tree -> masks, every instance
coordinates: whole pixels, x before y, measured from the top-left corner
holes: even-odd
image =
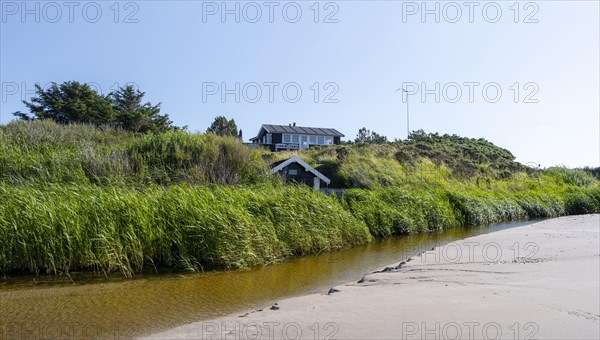
[[[110,100],[116,115],[115,120],[115,125],[128,131],[139,132],[163,132],[172,128],[172,121],[170,121],[168,115],[160,115],[160,104],[154,105],[148,102],[141,104],[145,93],[138,90],[129,85],[116,90],[110,94]]]
[[[355,143],[359,144],[363,144],[368,142],[370,134],[370,130],[366,129],[366,127],[362,127],[364,128],[359,129],[358,133],[355,139]]]
[[[37,97],[32,98],[31,102],[23,101],[31,113],[27,114],[19,111],[14,113],[15,116],[25,120],[37,120],[50,119],[58,123],[64,124],[73,123],[88,123],[98,125],[110,124],[114,119],[114,111],[108,98],[99,94],[87,85],[74,81],[69,81],[59,85],[53,82],[48,89],[44,89],[36,83],[35,90]]]
[[[359,129],[355,142],[357,144],[383,144],[388,142],[387,137],[384,136],[377,133],[373,131],[366,129],[366,127],[362,127],[364,128]]]
[[[438,139],[440,134],[436,133],[434,134],[430,133],[426,133],[423,129],[418,129],[420,130],[412,131],[408,136],[407,140],[413,142],[423,141],[427,141],[433,139]]]
[[[144,93],[137,90],[130,85],[112,92],[107,97],[99,94],[89,86],[75,81],[71,81],[60,84],[52,83],[46,90],[36,84],[36,97],[32,98],[31,102],[23,101],[31,113],[15,112],[14,115],[24,120],[37,120],[50,119],[60,124],[83,123],[98,125],[106,125],[123,128],[124,130],[136,132],[160,132],[175,128],[167,115],[160,115],[160,103],[154,106],[149,103],[142,104]]]
[[[236,123],[233,119],[229,120],[223,116],[217,116],[214,120],[210,127],[207,129],[206,133],[213,133],[220,136],[227,137],[238,137],[238,131]]]
[[[374,144],[383,144],[388,142],[387,137],[382,135],[380,135],[373,131],[371,134],[371,143]]]

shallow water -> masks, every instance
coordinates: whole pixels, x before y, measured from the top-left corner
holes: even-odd
[[[364,274],[386,265],[397,263],[406,258],[438,245],[477,235],[533,223],[533,221],[502,224],[487,227],[451,230],[439,233],[389,238],[367,245],[337,252],[292,259],[283,263],[250,270],[188,274],[143,275],[133,279],[78,279],[39,277],[4,278],[0,287],[0,339],[124,339],[168,329],[179,325],[213,318],[250,309],[262,308],[284,298],[313,293],[326,293],[331,286],[361,278]]]

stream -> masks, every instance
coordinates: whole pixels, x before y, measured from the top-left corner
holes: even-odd
[[[281,299],[314,293],[326,294],[330,287],[346,282],[358,280],[367,273],[389,264],[396,264],[406,258],[437,246],[468,237],[529,224],[537,221],[528,221],[500,224],[484,227],[448,230],[444,232],[385,238],[367,245],[335,252],[290,259],[286,262],[248,270],[196,273],[143,274],[131,279],[116,277],[94,277],[85,275],[68,277],[39,276],[9,277],[0,278],[0,340],[16,338],[23,339],[124,339],[153,333],[189,323],[265,307]]]

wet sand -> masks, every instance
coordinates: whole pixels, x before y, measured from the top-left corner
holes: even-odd
[[[564,217],[545,221],[530,225],[472,237],[426,251],[417,256],[375,271],[356,281],[334,287],[328,292],[283,300],[264,307],[213,320],[193,323],[150,336],[151,339],[453,339],[600,339],[600,215],[591,215]]]

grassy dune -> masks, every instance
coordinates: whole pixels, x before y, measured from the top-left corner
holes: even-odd
[[[515,162],[511,153],[486,141],[450,136],[421,135],[409,141],[378,145],[345,145],[301,151],[299,156],[333,179],[332,186],[348,188],[341,202],[304,186],[284,186],[279,179],[267,175],[267,163],[290,155],[249,149],[234,139],[181,132],[141,135],[83,125],[64,126],[39,122],[13,122],[0,128],[0,273],[63,273],[76,270],[118,272],[129,277],[149,266],[168,267],[174,270],[195,270],[244,268],[281,261],[291,256],[318,253],[368,243],[375,237],[431,231],[514,220],[596,212],[600,211],[600,182],[586,171],[561,168],[534,170]]]
[[[588,171],[558,167],[541,170],[532,169],[514,161],[514,157],[510,152],[482,139],[470,139],[456,136],[416,135],[412,140],[380,145],[344,145],[326,148],[318,148],[301,152],[301,157],[331,178],[333,186],[352,188],[344,194],[342,202],[345,208],[364,221],[376,237],[417,232],[437,231],[447,228],[486,225],[498,222],[600,212],[600,182]],[[272,160],[288,157],[289,153],[269,155]]]
[[[234,138],[221,138],[214,135],[191,134],[180,131],[159,134],[137,135],[119,130],[98,128],[87,125],[75,125],[63,126],[50,122],[28,122],[19,121],[0,127],[0,180],[4,183],[16,184],[43,183],[61,183],[130,186],[142,186],[152,184],[165,185],[187,183],[197,185],[255,183],[264,179],[265,164],[262,160],[259,152],[249,150]]]

